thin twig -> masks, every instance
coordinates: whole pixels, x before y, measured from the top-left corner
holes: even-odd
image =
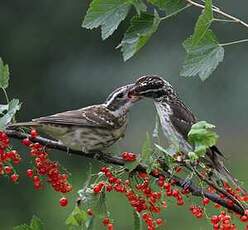
[[[81,151],[77,150],[70,149],[64,145],[56,141],[46,138],[40,137],[33,138],[28,134],[19,131],[13,130],[7,130],[6,133],[8,137],[17,139],[21,140],[25,138],[30,138],[33,142],[37,142],[51,149],[61,150],[66,153],[69,153],[97,160],[102,162],[116,165],[123,166],[125,165],[125,161],[121,158],[113,155],[100,152],[100,151],[92,153],[85,153]],[[231,207],[225,199],[220,198],[218,194],[212,193],[205,191],[201,188],[198,187],[192,183],[187,187],[193,196],[203,197],[207,197],[209,199],[213,202],[218,204],[224,207],[241,215],[244,215],[244,209],[238,205],[234,203]],[[179,177],[171,174],[167,171],[162,171],[160,175],[163,175],[172,179],[178,187],[185,188],[185,179]],[[147,167],[145,165],[139,164],[135,170],[140,171],[146,171]],[[159,176],[152,173],[151,174],[152,176],[157,177]]]
[[[167,19],[178,14],[179,13],[192,6],[190,5],[192,4],[187,4],[187,5],[178,10],[174,11],[173,13],[169,14],[164,17],[161,17],[160,20],[162,21]]]
[[[224,12],[220,9],[214,6],[213,7],[213,12],[214,12],[221,15],[234,21],[246,27],[247,29],[248,27],[248,23],[245,22],[240,19],[229,14]],[[201,8],[205,8],[205,6],[196,2],[195,2],[191,0],[186,0],[188,3],[196,7]]]
[[[227,46],[231,45],[236,44],[247,42],[248,42],[248,39],[242,39],[244,40],[239,40],[231,42],[225,43],[220,44],[220,46]]]

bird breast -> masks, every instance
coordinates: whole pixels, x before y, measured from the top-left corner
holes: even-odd
[[[170,119],[170,115],[173,115],[169,105],[165,103],[155,103],[155,106],[159,116],[161,125],[162,126],[162,130],[165,136],[169,143],[179,147],[180,150],[183,151],[187,152],[192,151],[192,147],[184,138],[175,128]]]

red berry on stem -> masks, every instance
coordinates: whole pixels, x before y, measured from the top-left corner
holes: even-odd
[[[105,217],[102,222],[104,225],[108,225],[110,222],[109,218],[107,217]]]
[[[12,167],[10,166],[5,166],[4,169],[5,173],[8,174],[12,173]]]
[[[87,213],[89,216],[93,216],[93,210],[89,208],[87,211]]]
[[[158,225],[162,224],[163,220],[160,218],[156,219],[157,226]]]
[[[30,134],[32,138],[36,138],[38,135],[37,131],[35,129],[31,129]]]
[[[245,216],[241,216],[240,219],[242,222],[248,222],[248,216],[244,215]]]
[[[113,224],[111,223],[110,222],[107,226],[107,230],[113,230]]]
[[[14,173],[15,174],[12,174],[10,178],[11,178],[12,182],[17,182],[18,178],[19,180],[19,175]]]
[[[33,143],[28,139],[30,138],[26,138],[22,140],[22,144],[26,146],[29,146]]]
[[[205,197],[202,201],[203,205],[205,205],[209,204],[210,200],[209,199]]]
[[[31,169],[27,169],[26,174],[27,176],[31,178],[33,175],[33,170]]]
[[[68,199],[66,197],[62,197],[59,201],[61,207],[62,206],[63,207],[67,205],[68,203]]]

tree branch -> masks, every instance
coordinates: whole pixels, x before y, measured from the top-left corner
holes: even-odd
[[[215,6],[213,6],[213,11],[229,19],[233,20],[233,21],[242,25],[246,27],[247,29],[248,27],[248,23],[245,22],[240,19],[229,14],[224,12],[217,7]],[[195,2],[191,0],[187,0],[185,1],[192,5],[199,8],[205,8],[205,6],[196,2]]]
[[[92,153],[85,153],[81,151],[71,149],[60,143],[47,138],[41,137],[40,136],[33,138],[28,134],[19,131],[13,130],[7,130],[6,133],[9,138],[13,138],[21,140],[25,138],[30,138],[33,142],[37,142],[48,148],[53,149],[60,150],[64,152],[82,156],[100,161],[111,164],[115,165],[124,166],[125,162],[122,158],[101,152],[100,151]],[[218,194],[208,192],[202,189],[192,183],[187,187],[193,196],[203,197],[207,197],[209,199],[213,202],[218,204],[224,207],[241,215],[244,215],[244,211],[245,211],[241,205],[235,203],[231,207],[227,200],[220,198]],[[185,185],[185,179],[179,177],[171,174],[167,171],[162,171],[161,174],[166,177],[169,177],[175,181],[175,185],[184,189]],[[146,171],[147,167],[145,165],[139,164],[136,169],[138,171]],[[157,177],[159,176],[152,173],[151,174],[152,176]]]

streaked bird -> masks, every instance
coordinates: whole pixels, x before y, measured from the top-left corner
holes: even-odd
[[[129,90],[134,86],[130,84],[117,89],[111,93],[103,104],[95,105],[90,106],[76,110],[68,111],[34,119],[30,122],[18,123],[12,124],[7,128],[11,129],[15,129],[18,127],[33,127],[39,129],[47,134],[51,137],[61,142],[69,148],[82,151],[86,153],[90,153],[99,150],[103,150],[109,147],[117,141],[123,136],[128,124],[128,113],[129,109],[140,97],[129,95]]]
[[[193,146],[188,142],[188,134],[191,129],[192,125],[198,121],[194,115],[190,110],[181,100],[168,82],[161,78],[157,76],[143,76],[136,81],[135,86],[130,93],[132,95],[147,97],[153,99],[157,112],[159,116],[163,132],[169,143],[173,144],[177,143],[181,152],[187,153],[193,150]],[[234,185],[239,187],[238,182],[229,172],[226,168],[223,163],[223,155],[216,146],[213,146],[208,149],[206,154],[209,159],[207,160],[211,163],[211,167],[219,173],[223,177],[227,180],[231,181]]]

